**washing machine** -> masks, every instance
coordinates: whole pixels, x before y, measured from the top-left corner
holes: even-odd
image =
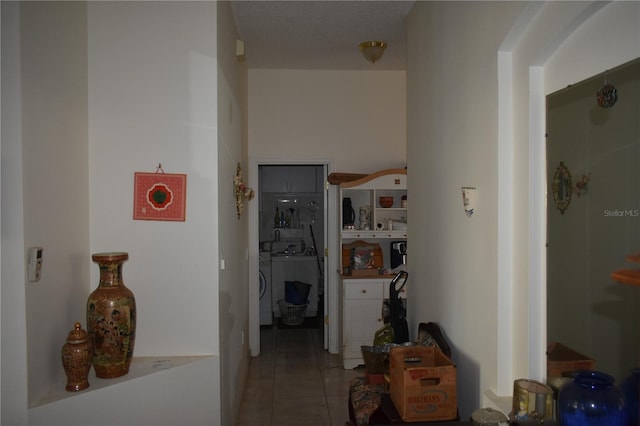
[[[260,252],[259,257],[259,277],[260,281],[259,286],[259,297],[260,319],[260,325],[270,325],[273,323],[272,306],[271,262],[271,252]]]

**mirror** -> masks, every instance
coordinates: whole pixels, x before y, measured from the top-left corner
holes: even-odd
[[[630,263],[626,258],[640,251],[640,58],[546,96],[547,98],[547,246],[547,328],[548,342],[558,342],[594,359],[596,368],[614,376],[618,384],[629,375],[631,369],[640,366],[640,286],[619,283],[611,278],[611,272],[622,269],[640,269],[640,264]]]

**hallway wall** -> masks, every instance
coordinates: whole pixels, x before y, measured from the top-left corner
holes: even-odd
[[[332,159],[335,169],[328,172],[372,173],[381,169],[402,168],[406,165],[406,92],[404,71],[332,71],[310,70],[273,70],[251,69],[249,73],[249,158],[254,159]]]

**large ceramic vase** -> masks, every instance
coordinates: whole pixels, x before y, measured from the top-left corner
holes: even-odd
[[[560,389],[557,404],[558,420],[562,426],[627,426],[627,413],[622,393],[619,388],[615,386],[613,376],[597,371],[579,371],[573,374],[574,380],[567,383]]]
[[[92,260],[99,265],[100,277],[98,288],[91,293],[87,302],[87,327],[93,350],[93,363],[96,376],[100,378],[112,378],[122,376],[128,373],[134,350],[136,323],[136,307],[134,295],[124,284],[122,276],[122,267],[124,262],[128,260],[128,254],[124,252],[113,252],[92,254]]]
[[[79,391],[89,387],[88,374],[90,370],[92,359],[92,351],[86,331],[81,328],[81,324],[76,322],[73,330],[69,332],[66,342],[63,346],[61,352],[61,357],[62,363],[67,379],[67,383],[65,387],[66,391]]]

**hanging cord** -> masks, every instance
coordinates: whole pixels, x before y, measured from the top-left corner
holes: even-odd
[[[164,174],[165,173],[162,167],[161,163],[159,163],[155,172],[156,173],[160,173]]]

